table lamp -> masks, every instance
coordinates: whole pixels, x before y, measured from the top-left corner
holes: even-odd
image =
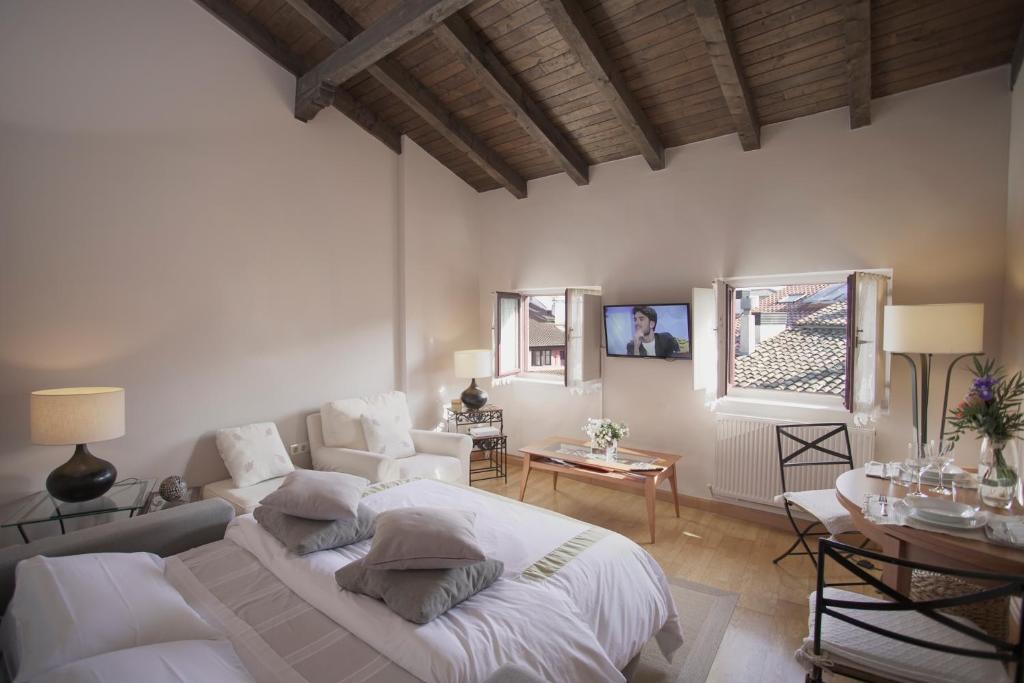
[[[125,393],[123,388],[107,387],[81,387],[43,390],[32,392],[30,401],[31,437],[33,443],[41,445],[76,445],[75,451],[69,460],[52,471],[47,478],[46,487],[51,496],[65,502],[81,502],[100,497],[109,490],[116,480],[117,472],[112,464],[91,454],[87,446],[90,442],[110,440],[125,435]]]
[[[454,355],[455,373],[458,378],[471,379],[469,387],[462,392],[461,399],[464,405],[470,409],[477,410],[484,407],[489,399],[486,392],[478,387],[476,383],[476,378],[490,376],[492,369],[492,358],[491,351],[486,349],[456,351]]]
[[[956,355],[947,369],[939,438],[944,437],[950,382],[953,369],[961,359],[981,353],[983,349],[984,304],[969,303],[965,304],[889,305],[884,307],[883,350],[908,361],[911,367],[913,421],[920,449],[927,444],[927,426],[931,368],[933,355]],[[919,367],[910,354],[919,354]],[[920,377],[920,408],[918,404],[918,377]]]

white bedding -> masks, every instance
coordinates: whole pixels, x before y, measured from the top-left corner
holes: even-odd
[[[546,579],[527,578],[519,575],[544,556],[591,527],[584,523],[483,492],[431,480],[416,480],[369,495],[362,502],[377,511],[412,506],[438,506],[477,512],[476,534],[487,556],[505,562],[505,575],[491,587],[422,627],[404,620],[377,600],[338,589],[333,574],[342,566],[367,554],[371,541],[300,557],[290,553],[248,515],[234,519],[225,536],[255,555],[278,578],[309,603],[417,677],[429,683],[471,682],[483,680],[501,665],[512,661],[550,681],[625,681],[620,671],[653,635],[668,658],[683,642],[676,611],[664,574],[651,556],[633,542],[615,533],[607,533]]]

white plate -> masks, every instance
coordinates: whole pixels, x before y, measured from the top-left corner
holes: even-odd
[[[925,523],[952,528],[967,529],[981,528],[987,524],[989,516],[987,512],[975,510],[972,506],[941,499],[929,498],[909,498],[904,500],[908,507],[910,516]]]

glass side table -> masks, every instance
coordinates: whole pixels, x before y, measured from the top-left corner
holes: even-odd
[[[55,521],[60,524],[61,534],[66,533],[64,521],[68,519],[128,511],[130,518],[143,509],[150,493],[157,481],[149,479],[131,479],[116,484],[104,495],[96,499],[78,503],[66,503],[53,498],[48,492],[44,491],[31,495],[15,513],[1,524],[0,528],[16,527],[25,543],[30,541],[24,527],[29,525]]]

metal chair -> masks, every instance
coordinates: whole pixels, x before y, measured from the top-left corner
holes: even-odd
[[[816,565],[815,555],[807,543],[807,537],[834,536],[855,531],[852,520],[847,510],[839,503],[834,489],[791,491],[787,481],[787,470],[809,467],[843,467],[848,470],[853,469],[852,447],[846,423],[808,423],[804,424],[776,425],[776,431],[782,491],[781,497],[788,518],[797,538],[789,548],[772,561],[776,564],[789,555],[806,555]],[[801,529],[791,512],[794,504],[816,519]],[[811,531],[820,525],[825,531]],[[802,551],[795,551],[800,546],[804,547]]]
[[[833,673],[868,681],[888,680],[997,681],[1024,682],[1024,646],[1018,632],[1016,643],[988,633],[966,619],[948,614],[944,610],[1007,597],[1024,598],[1024,577],[972,571],[954,570],[894,558],[827,539],[819,539],[817,562],[817,588],[811,599],[810,612],[813,616],[813,630],[795,656],[809,670],[806,681],[818,683],[825,668]],[[980,585],[970,594],[916,601],[887,586],[878,578],[863,569],[854,558],[858,556],[875,563],[887,563],[972,580]],[[888,599],[881,599],[839,589],[825,581],[827,561],[832,561],[861,579]]]

